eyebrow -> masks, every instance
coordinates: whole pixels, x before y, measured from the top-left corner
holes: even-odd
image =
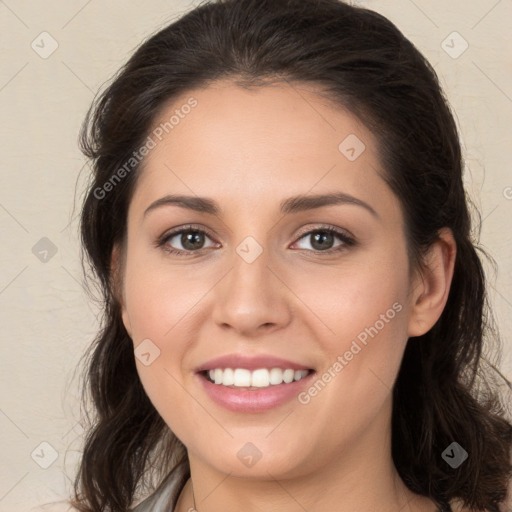
[[[284,200],[280,203],[280,211],[284,214],[289,214],[316,209],[326,206],[346,204],[353,204],[364,208],[377,218],[380,216],[377,213],[370,205],[359,199],[346,193],[338,192],[334,193],[313,195],[301,195],[288,198]],[[151,211],[163,206],[169,205],[173,205],[199,212],[218,216],[222,213],[219,205],[214,200],[205,197],[178,195],[166,195],[152,203],[145,211],[143,215],[144,217]]]

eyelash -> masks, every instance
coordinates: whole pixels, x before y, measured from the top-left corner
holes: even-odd
[[[297,241],[309,235],[320,233],[327,233],[337,236],[343,243],[336,247],[323,251],[317,250],[301,249],[318,254],[331,254],[340,252],[356,244],[355,240],[347,235],[347,234],[331,226],[321,226],[319,227],[305,232],[300,235]],[[188,225],[165,234],[156,242],[156,246],[171,254],[178,255],[189,256],[195,253],[200,253],[203,249],[199,249],[195,251],[185,251],[168,247],[166,243],[171,239],[177,235],[190,232],[204,234],[211,238],[213,238],[208,231],[193,225]]]

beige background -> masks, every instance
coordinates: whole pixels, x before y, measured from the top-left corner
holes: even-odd
[[[88,168],[77,148],[77,134],[84,115],[96,91],[130,55],[141,40],[196,4],[182,0],[148,0],[136,2],[88,0],[51,0],[47,1],[7,0],[0,3],[0,112],[1,169],[0,174],[0,303],[2,350],[0,361],[0,511],[69,510],[65,505],[42,508],[40,504],[65,497],[81,445],[81,435],[75,364],[97,330],[97,310],[82,291],[76,216]],[[512,139],[510,128],[512,117],[512,2],[504,0],[370,0],[357,2],[388,16],[424,53],[439,73],[458,118],[468,170],[466,177],[467,190],[483,214],[481,241],[497,262],[498,274],[491,278],[490,295],[503,337],[504,353],[500,371],[512,381],[512,172]],[[45,236],[58,251],[46,253],[47,262],[41,261],[49,241],[39,242]],[[54,43],[59,45],[51,55],[46,55]],[[460,55],[466,40],[469,48]]]

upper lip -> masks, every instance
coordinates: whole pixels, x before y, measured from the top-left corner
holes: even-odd
[[[197,367],[195,371],[200,372],[219,368],[223,369],[228,368],[242,368],[250,370],[254,370],[262,368],[266,368],[270,369],[275,368],[299,370],[307,370],[314,369],[309,366],[298,363],[274,356],[268,355],[258,355],[250,356],[238,354],[231,354],[219,357],[210,360]]]

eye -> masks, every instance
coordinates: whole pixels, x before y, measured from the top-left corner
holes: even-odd
[[[157,242],[156,245],[171,254],[184,255],[189,255],[195,252],[199,252],[205,248],[204,245],[205,238],[211,238],[207,231],[201,228],[190,225],[172,231],[163,235]],[[301,235],[299,240],[309,237],[312,241],[311,245],[313,252],[322,253],[331,253],[344,250],[348,247],[355,245],[355,240],[344,232],[330,226],[323,226],[306,232]],[[337,237],[341,242],[338,246],[330,247]],[[182,248],[175,248],[172,244],[179,244]]]
[[[330,226],[324,226],[306,232],[298,239],[309,239],[312,241],[311,245],[315,252],[328,253],[339,252],[337,251],[345,250],[349,247],[355,245],[355,240],[344,232]],[[331,247],[337,237],[342,242],[337,246]]]
[[[209,237],[208,233],[203,229],[190,225],[170,232],[165,234],[162,238],[157,241],[157,246],[162,248],[169,253],[183,255],[189,255],[194,252],[198,252],[203,249],[204,239]],[[172,239],[177,239],[173,244],[179,243],[182,248],[177,249],[171,246]]]

